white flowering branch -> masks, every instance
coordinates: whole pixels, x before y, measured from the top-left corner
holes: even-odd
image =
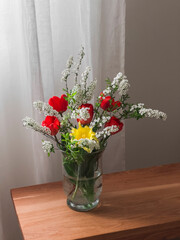
[[[127,77],[120,72],[119,72],[113,80],[111,84],[112,85],[110,85],[113,90],[114,93],[117,89],[118,91],[120,96],[122,96],[126,95],[129,89],[130,85],[127,79]]]
[[[46,141],[42,140],[42,148],[44,151],[45,152],[48,154],[49,157],[51,152],[55,152],[54,147],[54,146],[50,141]]]
[[[40,125],[33,119],[29,117],[24,117],[26,118],[22,119],[23,125],[25,127],[28,129],[28,128],[33,129],[33,130],[43,134],[44,135],[49,138],[53,140],[53,141],[57,141],[51,136],[51,132],[49,128],[45,127],[44,127]]]
[[[82,106],[83,100],[83,92],[81,88],[81,85],[80,84],[76,84],[71,91],[71,95],[69,100],[68,98],[69,106],[70,108],[75,109],[79,107],[81,104]]]
[[[85,103],[91,100],[93,96],[94,91],[96,87],[97,82],[95,79],[93,82],[92,80],[86,90],[86,92],[84,96],[84,101]]]
[[[67,61],[66,65],[67,69],[71,69],[72,66],[74,62],[73,60],[73,56],[70,56],[68,60]]]
[[[59,121],[61,116],[55,109],[54,111],[53,107],[46,103],[41,101],[36,101],[38,102],[33,102],[33,105],[35,109],[39,111],[39,112],[44,114],[46,116],[54,116],[58,118]]]
[[[22,119],[23,125],[24,127],[33,129],[35,131],[41,132],[41,133],[50,135],[51,133],[50,129],[42,126],[38,124],[35,120],[29,117],[24,117],[26,118]]]
[[[66,92],[68,92],[68,87],[67,80],[70,75],[71,71],[71,68],[74,62],[73,63],[73,58],[71,55],[67,61],[66,66],[67,68],[62,72],[62,76],[61,81],[64,81],[66,84]]]
[[[144,104],[142,103],[140,103],[136,105],[132,105],[130,109],[131,112],[135,112],[139,113],[142,117],[147,117],[152,118],[161,119],[165,121],[167,118],[167,114],[163,112],[158,110],[154,110],[150,108],[146,109],[148,108],[144,108]]]
[[[102,137],[106,138],[110,136],[111,134],[112,133],[117,132],[119,129],[119,127],[115,125],[111,125],[113,126],[109,126],[105,128],[101,131],[96,133],[96,137],[98,138]]]
[[[119,88],[118,89],[120,96],[122,96],[126,95],[129,89],[130,85],[127,79],[125,77],[124,80],[123,78],[121,82],[120,80]]]
[[[79,73],[79,69],[81,65],[83,58],[85,54],[83,45],[82,47],[79,54],[79,60],[78,65],[77,63],[75,70],[74,68],[75,76],[75,86],[77,83],[77,78]]]
[[[90,123],[90,127],[97,128],[97,129],[102,127],[104,123],[105,124],[108,120],[109,121],[111,117],[109,116],[105,116],[102,114],[97,118],[96,118]]]
[[[89,74],[91,70],[91,69],[88,65],[85,70],[82,74],[81,77],[82,77],[81,80],[81,85],[84,86],[84,95],[86,95],[87,82]]]

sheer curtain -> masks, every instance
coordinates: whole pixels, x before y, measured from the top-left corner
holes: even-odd
[[[47,102],[51,96],[62,94],[63,85],[60,81],[61,73],[65,66],[66,61],[70,54],[76,56],[82,44],[85,48],[86,55],[82,68],[88,65],[93,69],[91,77],[97,79],[98,85],[96,91],[96,97],[104,87],[104,81],[106,77],[113,78],[119,71],[123,71],[124,67],[125,29],[125,0],[81,0],[77,1],[69,0],[0,0],[0,80],[1,84],[0,91],[0,130],[1,134],[0,147],[1,156],[0,159],[0,239],[5,240],[20,240],[21,236],[10,196],[10,189],[18,187],[59,180],[61,179],[61,157],[59,152],[48,158],[41,148],[41,136],[29,130],[24,129],[21,123],[21,119],[26,116],[30,116],[34,118],[38,121],[42,121],[42,117],[32,109],[32,101],[40,99]],[[114,136],[108,146],[103,158],[104,172],[120,171],[124,169],[124,163],[125,159],[124,154],[124,131],[119,134]]]

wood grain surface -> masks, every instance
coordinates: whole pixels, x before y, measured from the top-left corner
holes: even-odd
[[[58,182],[32,186],[11,190],[12,197],[22,232],[25,240],[76,240],[80,239],[89,240],[155,240],[180,240],[180,163],[174,164],[142,169],[110,174],[103,176],[103,191],[100,205],[95,209],[90,212],[82,213],[73,211],[66,206],[66,198],[62,189],[62,183]]]

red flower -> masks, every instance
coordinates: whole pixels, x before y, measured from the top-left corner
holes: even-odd
[[[113,102],[113,106],[112,110],[114,110],[119,107],[121,106],[121,102],[119,101],[115,101]]]
[[[54,116],[47,116],[43,122],[42,121],[42,126],[48,127],[51,131],[51,135],[55,135],[57,134],[60,127],[60,123],[58,119]]]
[[[52,96],[54,97],[50,98],[48,104],[49,102],[49,105],[53,107],[53,109],[61,113],[67,110],[68,102],[69,101],[65,100],[65,97],[67,97],[64,93],[60,98],[56,96]]]
[[[114,125],[118,127],[120,129],[118,131],[111,133],[111,135],[115,134],[122,130],[124,124],[122,122],[121,123],[119,119],[114,116],[112,116],[110,120],[105,124],[105,127],[112,126]]]
[[[110,96],[105,97],[103,100],[103,98],[99,98],[102,99],[101,104],[102,105],[100,105],[103,110],[112,111],[119,107],[120,107],[121,103],[120,101],[114,101],[114,99]]]
[[[86,121],[81,119],[77,119],[77,121],[81,123],[83,125],[89,124],[92,120],[93,116],[93,105],[91,104],[83,104],[78,108],[82,109],[80,108],[89,108],[88,111],[90,116]]]

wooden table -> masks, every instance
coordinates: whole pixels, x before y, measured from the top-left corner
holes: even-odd
[[[76,239],[93,240],[145,240],[180,240],[180,163],[149,168],[104,175],[103,188],[103,192],[101,198],[101,204],[95,209],[90,212],[82,213],[73,211],[66,206],[66,198],[63,192],[61,182],[57,182],[15,189],[11,191],[15,208],[23,235],[25,240],[72,240]]]

